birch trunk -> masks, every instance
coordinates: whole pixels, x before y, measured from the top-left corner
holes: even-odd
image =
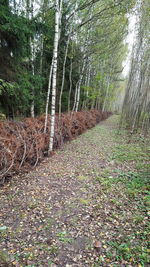
[[[79,80],[76,84],[75,95],[74,99],[74,103],[72,111],[73,113],[75,111],[77,99],[77,94],[78,92]]]
[[[43,67],[43,61],[44,45],[44,41],[43,32],[41,33],[40,42],[40,63],[39,61],[40,65],[40,75],[42,75]],[[47,0],[41,0],[41,16],[42,22],[44,25],[45,13],[47,9],[48,7],[47,3],[48,4]]]
[[[32,100],[30,109],[31,113],[31,117],[34,118],[35,117],[35,113],[34,106],[35,106],[34,103],[35,105],[34,100]],[[34,93],[32,91],[32,96],[34,99]]]
[[[51,88],[52,77],[53,67],[53,61],[54,61],[52,57],[52,59],[51,66],[49,76],[48,90],[47,95],[46,103],[45,116],[45,122],[44,129],[44,133],[46,133],[47,124],[48,120],[48,114],[49,100]]]
[[[108,78],[107,84],[106,93],[103,105],[102,112],[106,111],[105,110],[107,98],[108,97],[109,85],[110,83]]]
[[[72,115],[74,111],[75,111],[77,99],[78,88],[79,84],[79,79],[76,84],[75,93],[74,98],[74,102],[72,110]],[[80,72],[80,65],[79,67],[79,74]]]
[[[61,112],[61,107],[62,97],[64,86],[65,77],[66,67],[66,63],[68,52],[69,45],[72,32],[73,26],[75,15],[75,14],[77,7],[77,2],[76,0],[75,7],[73,15],[73,19],[72,19],[73,21],[71,22],[71,26],[69,31],[67,43],[66,48],[64,61],[63,66],[63,74],[61,88],[59,100],[59,120],[60,122]],[[62,6],[62,1],[61,3],[61,8]],[[72,73],[72,69],[71,70],[71,75]],[[70,82],[71,87],[72,89],[72,86]],[[69,93],[70,94],[70,91],[69,89]],[[72,66],[70,67],[72,68]],[[69,97],[71,96],[69,95]]]
[[[64,87],[65,75],[66,62],[67,58],[68,50],[70,39],[70,32],[69,34],[66,47],[65,56],[63,66],[63,74],[61,88],[59,100],[59,120],[60,122],[61,114],[61,108],[62,96]]]
[[[44,43],[43,36],[41,36],[41,46],[40,59],[40,75],[42,75],[43,67],[43,49]]]
[[[55,9],[56,7],[55,14],[55,30],[54,43],[53,60],[53,67],[52,84],[52,96],[51,113],[51,120],[50,135],[50,139],[48,152],[49,156],[53,149],[54,138],[55,122],[55,113],[56,95],[56,88],[57,70],[58,52],[59,33],[59,27],[60,17],[61,11],[59,7],[59,1],[57,0],[55,2]]]
[[[85,87],[86,86],[87,87],[86,94],[85,105],[84,107],[86,110],[88,105],[89,99],[88,100],[89,95],[89,90],[91,75],[91,63],[89,62],[88,72],[87,75],[87,79]]]
[[[79,108],[80,94],[81,89],[81,85],[84,73],[86,63],[86,59],[84,58],[84,59],[83,60],[83,65],[81,73],[79,80],[79,83],[77,93],[77,98],[75,107],[75,111],[77,112]],[[91,27],[90,29],[90,25],[89,23],[89,28],[88,28],[86,40],[84,46],[84,56],[85,58],[85,56],[87,52],[87,50],[89,39],[90,33],[92,29]],[[91,9],[90,14],[90,18],[92,18],[93,10],[94,9]]]
[[[16,0],[13,0],[13,2],[14,12],[17,13],[17,9],[16,6],[17,8],[16,1]]]
[[[34,44],[31,39],[30,37],[30,41],[31,53],[31,62],[32,74],[34,77],[35,73],[34,60]],[[35,115],[35,109],[34,94],[34,88],[32,88],[31,91],[32,98],[31,107],[31,117],[33,117],[34,119]]]
[[[81,85],[83,77],[85,66],[85,58],[84,60],[82,70],[79,81],[77,93],[76,104],[75,111],[77,112],[79,108],[80,94],[81,89]]]
[[[91,110],[94,109],[95,103],[95,99],[92,100]]]
[[[86,92],[84,89],[83,95],[83,99],[84,97],[82,104],[82,109],[81,107],[82,111],[85,107],[86,101]],[[86,69],[85,80],[84,85],[86,89],[87,84],[88,74],[87,75],[87,71]]]
[[[70,101],[72,89],[72,74],[73,66],[72,57],[71,60],[70,71],[69,76],[70,86],[69,90],[68,103],[68,113],[70,110]]]
[[[30,50],[30,54],[29,61],[31,65],[31,69],[33,77],[35,75],[34,60],[34,55],[35,51],[34,46],[34,42],[32,42],[31,36],[29,40]],[[29,0],[27,0],[26,5],[26,16],[28,19],[29,20],[33,18],[33,8],[34,0],[33,1]],[[32,87],[31,92],[32,100],[30,108],[31,117],[34,117],[35,116],[34,107],[35,103],[34,102],[34,90]]]

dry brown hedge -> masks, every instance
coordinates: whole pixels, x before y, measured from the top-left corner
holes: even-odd
[[[3,184],[7,178],[21,171],[29,170],[37,165],[37,164],[43,157],[47,155],[49,139],[50,125],[50,115],[48,118],[47,132],[44,135],[44,126],[45,114],[35,118],[26,118],[21,122],[5,120],[6,121],[0,121],[0,184]],[[61,128],[58,119],[58,115],[56,115],[55,130],[54,145],[54,149],[58,148],[64,143],[76,137],[82,133],[87,129],[91,128],[101,121],[107,118],[111,114],[108,112],[103,112],[96,110],[89,111],[83,111],[71,113],[63,113],[61,119]]]

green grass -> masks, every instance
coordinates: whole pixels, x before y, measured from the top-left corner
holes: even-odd
[[[121,162],[128,161],[133,161],[140,162],[147,158],[147,156],[145,152],[143,152],[142,148],[137,144],[117,144],[114,151],[111,156],[111,159],[114,160]]]
[[[66,243],[72,243],[73,239],[69,237],[68,236],[67,232],[63,231],[65,232],[61,232],[57,233],[57,238],[58,236],[59,241]]]
[[[112,188],[114,184],[114,179],[110,177],[105,178],[107,177],[98,177],[100,176],[96,177],[96,180],[99,181],[100,184],[103,189],[107,191],[108,190]]]
[[[150,229],[150,225],[148,222],[148,218],[150,214],[150,158],[148,140],[140,138],[138,135],[133,137],[129,143],[129,136],[127,131],[123,130],[118,133],[116,130],[113,130],[113,142],[117,144],[109,148],[110,151],[108,159],[110,163],[110,167],[107,166],[102,172],[101,176],[96,176],[96,180],[99,181],[102,191],[105,192],[115,193],[115,197],[108,199],[116,212],[112,212],[109,220],[113,222],[116,217],[120,222],[120,228],[122,223],[127,221],[130,229],[131,228],[129,236],[126,231],[122,229],[120,238],[118,239],[113,236],[107,244],[108,248],[102,254],[96,262],[94,266],[102,266],[108,259],[108,262],[118,262],[110,265],[114,267],[119,267],[123,261],[127,261],[129,265],[134,266],[146,267],[150,262],[148,244]],[[124,208],[124,198],[129,209],[127,211],[125,206]],[[123,221],[119,219],[122,218],[122,213],[124,219]],[[105,133],[107,138],[109,133]],[[118,206],[120,211],[115,208]],[[128,211],[130,214],[128,218]],[[113,164],[113,170],[111,167]]]
[[[150,179],[149,174],[147,171],[137,172],[133,172],[129,171],[131,172],[122,172],[118,173],[118,181],[122,182],[124,184],[125,188],[125,190],[128,196],[131,197],[135,198],[138,194],[142,194],[142,197],[144,194],[148,202],[150,201],[149,196],[150,198],[150,190],[149,192],[150,186]]]
[[[116,242],[111,242],[108,242],[108,244],[110,248],[109,252],[106,256],[110,258],[109,259],[115,255],[115,260],[119,261],[126,260],[130,262],[132,263],[130,264],[135,264],[139,263],[143,266],[145,266],[145,264],[148,264],[149,260],[149,252],[147,248],[146,247],[142,247],[138,245],[132,245],[132,243],[130,241],[122,243]]]

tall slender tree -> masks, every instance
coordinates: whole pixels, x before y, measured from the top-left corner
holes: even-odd
[[[150,125],[150,46],[148,34],[150,31],[150,25],[148,22],[148,17],[150,6],[149,0],[145,0],[137,3],[136,10],[137,8],[137,31],[136,42],[134,46],[132,55],[131,68],[128,81],[123,107],[122,122],[125,121],[132,130],[137,130],[138,127],[142,127],[145,131]]]
[[[56,95],[57,77],[57,72],[58,50],[59,36],[60,32],[59,25],[60,27],[60,22],[62,7],[62,0],[59,4],[59,0],[55,0],[55,30],[54,43],[53,60],[53,67],[52,84],[52,95],[51,112],[51,122],[50,135],[50,139],[48,152],[49,154],[52,152],[53,148],[54,139],[55,121],[55,117],[56,99]],[[50,76],[49,81],[51,78]]]

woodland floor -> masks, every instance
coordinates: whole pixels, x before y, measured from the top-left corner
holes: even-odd
[[[64,145],[62,149],[57,151],[52,158],[47,158],[33,171],[25,175],[16,177],[10,182],[0,189],[0,267],[5,266],[48,267],[46,266],[71,267],[121,266],[149,266],[148,261],[148,223],[150,198],[148,194],[149,158],[150,149],[148,146],[148,140],[141,135],[129,136],[125,130],[118,133],[117,126],[118,120],[118,116],[112,116],[92,129],[87,131],[76,139]]]

